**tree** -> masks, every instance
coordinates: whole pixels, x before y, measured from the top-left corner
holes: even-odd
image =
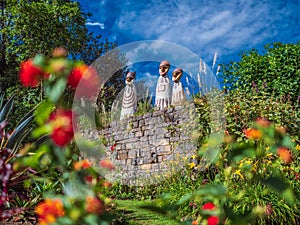
[[[283,96],[295,100],[300,94],[300,42],[296,44],[287,44],[277,43],[269,44],[264,47],[265,51],[261,54],[255,49],[243,52],[240,62],[233,62],[224,66],[222,76],[225,85],[231,89],[239,88],[247,92],[255,91],[257,92],[263,89],[265,92],[272,93],[276,96]]]
[[[115,44],[109,43],[107,39],[104,44],[100,42],[100,36],[96,37],[88,31],[85,25],[86,19],[89,15],[85,14],[81,11],[79,3],[66,0],[1,0],[0,6],[1,8],[1,26],[0,37],[1,43],[0,52],[0,58],[1,62],[0,77],[1,87],[6,89],[8,87],[16,84],[17,78],[17,69],[20,62],[39,53],[46,55],[50,55],[52,50],[56,47],[63,46],[68,50],[68,55],[72,58],[81,59],[87,63],[93,61],[106,51],[111,48],[115,47]]]

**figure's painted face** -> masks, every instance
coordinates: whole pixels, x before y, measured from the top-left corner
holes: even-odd
[[[128,84],[132,82],[132,80],[134,80],[136,73],[134,72],[128,72],[126,76],[126,79],[125,83]]]
[[[133,79],[133,77],[127,77],[126,80],[126,84],[129,84]]]
[[[172,76],[172,80],[176,83],[178,83],[179,82],[181,77],[182,77],[183,73],[182,69],[181,68],[177,68],[173,71]]]
[[[159,73],[161,76],[165,76],[168,72],[170,67],[170,63],[167,61],[162,61],[160,64],[159,69]]]

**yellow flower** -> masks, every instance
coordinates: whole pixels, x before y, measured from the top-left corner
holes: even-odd
[[[196,159],[198,157],[196,155],[192,155],[191,157],[192,159]]]
[[[197,165],[193,162],[191,163],[188,164],[188,165],[190,169],[192,169]]]
[[[300,151],[300,145],[297,144],[295,148],[296,150]]]
[[[242,175],[240,170],[236,170],[233,174],[233,175],[237,175],[242,179],[244,179],[244,176]]]

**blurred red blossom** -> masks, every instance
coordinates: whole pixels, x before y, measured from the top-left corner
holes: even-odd
[[[64,110],[60,109],[55,111],[50,115],[50,122],[52,126],[53,130],[52,129],[51,137],[54,143],[57,145],[62,147],[71,142],[72,138],[73,140],[74,133],[72,121],[73,112],[70,110]]]
[[[37,214],[39,218],[39,224],[42,225],[46,225],[51,224],[56,222],[56,218],[64,215],[64,209],[62,201],[59,199],[45,199],[43,202],[39,203],[35,209],[35,211]]]
[[[99,215],[103,213],[104,211],[104,204],[99,198],[91,196],[87,196],[86,199],[86,211],[89,213],[91,213]]]
[[[72,89],[76,89],[76,96],[79,97],[85,97],[90,98],[98,93],[97,92],[97,91],[100,85],[100,82],[99,77],[96,71],[93,67],[89,67],[85,64],[81,64],[74,67],[68,77],[68,84]]]
[[[219,224],[219,218],[216,216],[212,216],[208,217],[207,221],[208,225],[215,225]]]
[[[291,153],[287,148],[283,147],[279,147],[277,150],[278,157],[286,164],[290,163],[292,161],[292,157]]]
[[[33,60],[29,59],[29,60],[22,62],[20,67],[19,76],[21,82],[23,86],[28,87],[36,87],[41,79],[43,78],[46,79],[49,77],[49,74],[45,73],[41,68],[35,65],[34,66]]]
[[[213,210],[217,207],[211,202],[209,202],[205,203],[202,207],[202,210]]]
[[[111,161],[107,159],[103,159],[105,160],[101,160],[99,164],[100,164],[100,166],[106,169],[110,170],[114,170],[115,168],[115,167]]]
[[[88,160],[82,160],[80,161],[74,162],[73,166],[76,171],[83,169],[86,169],[91,167],[91,165]]]
[[[255,128],[249,128],[245,130],[244,131],[245,136],[249,139],[253,139],[256,140],[262,137],[262,132],[259,130]]]

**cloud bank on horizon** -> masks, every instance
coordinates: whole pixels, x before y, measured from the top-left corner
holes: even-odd
[[[122,0],[111,1],[107,0],[79,0],[84,10],[93,14],[91,22],[105,25],[105,29],[98,31],[111,41],[115,41],[120,45],[134,41],[147,40],[160,40],[173,42],[182,46],[188,48],[200,56],[205,60],[212,60],[214,52],[218,52],[218,55],[226,62],[232,61],[232,57],[237,57],[242,50],[248,50],[254,48],[260,48],[266,44],[275,42],[294,43],[300,41],[300,2],[296,0],[292,1],[274,0],[266,0],[214,1],[202,0],[198,1],[188,0],[185,1],[157,0],[126,1]]]

